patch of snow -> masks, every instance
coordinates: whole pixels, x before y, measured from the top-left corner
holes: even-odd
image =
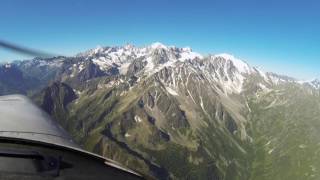
[[[252,71],[252,69],[250,68],[248,64],[241,60],[236,58],[232,55],[224,53],[220,54],[218,54],[213,57],[217,58],[215,57],[221,57],[227,60],[228,60],[232,61],[235,67],[237,68],[240,73],[251,73]]]
[[[130,63],[125,63],[121,65],[119,69],[121,75],[122,74],[126,74],[128,70],[128,68],[130,65]]]
[[[267,109],[268,109],[276,105],[276,103],[278,100],[278,98],[277,98],[273,100],[269,105],[264,108]]]
[[[196,103],[192,95],[189,90],[188,88],[187,91],[189,95],[194,103],[195,105]]]
[[[252,112],[250,107],[249,106],[248,101],[246,101],[246,107],[248,108],[249,112]]]
[[[80,64],[79,67],[79,72],[80,72],[84,69],[84,65],[82,64]]]
[[[200,98],[200,104],[201,108],[205,111],[203,102],[202,97],[201,95]]]
[[[166,87],[166,89],[171,95],[178,96],[179,94],[174,90],[169,87]]]
[[[267,73],[267,74],[269,81],[270,82],[277,85],[281,83],[299,83],[296,79],[286,76],[276,74],[272,73]]]
[[[127,44],[123,47],[127,50],[132,49],[136,47],[132,44]]]
[[[303,149],[307,147],[305,146],[307,145],[301,144],[300,143],[299,148]]]
[[[81,95],[82,92],[78,90],[74,89],[73,90],[77,95]]]
[[[155,66],[152,60],[152,57],[149,57],[146,59],[147,65],[145,66],[146,72],[150,72],[154,70],[154,66]]]
[[[142,120],[139,116],[136,115],[134,118],[135,122],[139,123],[143,121]]]
[[[272,83],[277,84],[275,85],[279,84],[280,80],[280,78],[273,76],[269,76],[269,80],[270,79]]]
[[[104,57],[100,57],[99,59],[92,59],[92,62],[95,64],[99,66],[100,70],[107,70],[108,68],[111,64],[110,60],[108,63],[107,59],[106,61]]]
[[[238,94],[242,92],[243,85],[244,79],[244,78],[241,74],[237,73],[234,75],[233,80],[229,77],[228,76],[226,71],[225,69],[225,73],[227,76],[227,81],[219,82],[221,83],[223,88],[225,89],[226,93],[238,93]],[[221,81],[223,78],[224,77],[220,77],[219,80]]]
[[[268,141],[265,145],[266,146],[268,146],[271,142],[272,141]]]
[[[243,61],[237,59],[230,55],[226,54],[219,54],[221,55],[210,56],[210,58],[214,61],[212,61],[200,68],[204,73],[209,80],[214,82],[211,84],[216,84],[218,83],[222,89],[222,93],[225,93],[226,95],[234,93],[237,94],[241,93],[243,89],[243,85],[246,78],[245,75],[251,73],[256,72],[256,71]],[[223,61],[218,61],[217,57],[218,58],[222,58],[225,60]],[[235,68],[235,70],[229,68],[232,68],[232,64]],[[214,66],[214,68],[211,67]]]
[[[153,49],[161,48],[164,49],[168,49],[168,47],[163,44],[159,42],[154,42],[156,43],[152,43],[150,47]]]
[[[189,50],[183,50],[180,54],[180,58],[179,56],[178,60],[183,62],[187,60],[192,60],[196,58],[198,58],[202,59],[203,57],[201,54],[194,52],[191,51],[191,49]]]
[[[11,64],[8,63],[3,66],[6,68],[11,68]]]
[[[267,91],[271,89],[267,88],[264,84],[260,83],[258,85],[262,90]]]
[[[103,47],[99,45],[94,49],[94,53],[96,54],[99,53],[103,51]]]
[[[204,112],[208,117],[210,117],[209,113],[206,111],[204,106],[202,96],[198,96],[200,97],[200,105]]]
[[[258,72],[260,75],[261,76],[262,76],[265,81],[269,81],[268,80],[266,73],[259,69],[260,68],[255,68]]]
[[[191,47],[185,47],[181,49],[184,51],[191,52],[192,51]]]
[[[312,171],[315,172],[317,171],[316,167],[312,165],[310,165]]]
[[[314,88],[319,89],[320,89],[320,80],[316,79],[310,82],[310,83]]]
[[[313,80],[302,81],[298,81],[296,82],[303,85],[304,84],[308,84],[314,88],[316,89],[320,89],[320,80],[318,79],[311,79]]]
[[[269,150],[268,153],[269,154],[270,154],[274,151],[274,147],[273,149]]]

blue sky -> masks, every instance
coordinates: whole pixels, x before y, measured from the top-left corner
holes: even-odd
[[[254,66],[258,66],[265,71],[271,71],[303,79],[320,78],[320,3],[315,0],[233,0],[213,0],[209,1],[197,0],[190,1],[184,0],[84,0],[2,0],[0,7],[0,39],[36,49],[64,55],[72,55],[84,50],[96,47],[98,45],[122,45],[128,43],[143,46],[158,41],[168,45],[175,45],[180,47],[189,46],[195,51],[206,54],[211,53],[230,53]],[[9,61],[15,59],[24,59],[29,58],[0,49],[0,61]]]

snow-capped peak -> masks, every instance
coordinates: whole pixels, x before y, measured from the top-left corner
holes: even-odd
[[[174,46],[167,46],[159,42],[156,42],[148,46],[142,47],[136,47],[130,44],[122,46],[108,47],[103,47],[99,46],[96,48],[81,54],[87,60],[91,60],[95,64],[103,71],[108,71],[112,68],[117,68],[121,74],[125,74],[132,63],[136,60],[142,61],[140,73],[150,75],[166,67],[172,67],[182,64],[178,62],[193,61],[197,61],[197,59],[205,59],[201,54],[192,51],[190,47],[179,48]],[[209,57],[215,61],[219,57],[224,59],[217,64],[213,64],[216,66],[215,70],[218,78],[216,80],[224,84],[228,84],[226,91],[231,92],[241,92],[243,82],[246,77],[242,76],[256,71],[245,62],[236,58],[232,55],[224,53]],[[234,67],[235,71],[228,68]],[[218,67],[220,71],[216,71]],[[224,74],[221,74],[222,70]]]
[[[183,51],[192,52],[192,51],[191,47],[187,47],[189,46],[182,48]]]
[[[181,48],[180,57],[178,60],[184,62],[182,61],[188,60],[192,60],[196,58],[202,59],[204,57],[200,54],[192,51],[193,50],[189,47],[183,47],[185,48]]]
[[[135,48],[136,47],[132,44],[129,43],[125,45],[124,48],[125,50],[126,48],[126,50]]]
[[[6,68],[11,68],[11,64],[9,63],[7,63],[3,66]]]
[[[238,69],[240,73],[250,73],[252,72],[252,68],[245,62],[241,60],[236,58],[232,55],[225,53],[220,54],[214,55],[214,58],[216,58],[220,57],[227,60],[232,61],[233,65]]]
[[[320,80],[318,79],[311,79],[313,80],[302,81],[298,81],[299,84],[306,84],[310,85],[316,89],[320,89]]]
[[[156,43],[152,43],[150,47],[153,49],[161,48],[164,49],[168,49],[168,47],[163,44],[159,42],[154,42]]]
[[[314,88],[319,89],[320,89],[320,80],[318,79],[314,79],[314,80],[310,82]]]
[[[93,53],[94,52],[96,54],[102,52],[103,51],[103,47],[99,45],[94,49]]]

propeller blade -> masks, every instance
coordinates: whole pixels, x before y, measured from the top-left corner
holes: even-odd
[[[23,54],[35,57],[36,57],[48,58],[53,57],[58,55],[49,54],[51,53],[46,53],[44,52],[31,49],[16,45],[3,41],[0,40],[0,48],[2,48],[17,52],[21,54]]]

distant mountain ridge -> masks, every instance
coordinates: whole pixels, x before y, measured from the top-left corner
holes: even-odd
[[[112,47],[99,47],[79,54],[73,57],[56,57],[48,59],[35,58],[29,61],[20,61],[0,66],[0,94],[15,93],[29,93],[36,103],[60,123],[86,149],[118,161],[135,170],[159,179],[224,179],[228,180],[311,179],[319,179],[320,158],[317,154],[320,150],[319,144],[320,140],[320,85],[319,80],[304,82],[285,76],[264,72],[229,54],[223,54],[203,56],[189,48],[181,48],[155,43],[145,47],[136,47],[131,45]],[[9,77],[18,83],[8,83],[4,77]],[[29,87],[27,83],[30,79],[34,84]]]
[[[98,47],[79,54],[74,57],[57,57],[46,59],[36,58],[32,60],[17,61],[10,63],[1,64],[1,69],[9,69],[12,65],[26,75],[46,84],[50,81],[55,80],[62,74],[72,77],[76,74],[80,73],[85,67],[90,66],[89,70],[86,69],[87,72],[82,72],[83,76],[89,76],[81,79],[86,79],[91,77],[120,74],[126,74],[130,66],[129,72],[144,69],[145,73],[151,73],[167,66],[172,66],[177,63],[198,59],[211,59],[220,65],[221,66],[223,64],[216,59],[222,58],[235,67],[240,74],[249,74],[257,71],[262,76],[266,77],[274,83],[289,81],[300,83],[303,82],[287,76],[282,76],[272,73],[264,73],[257,69],[250,66],[245,62],[236,58],[232,55],[226,54],[210,55],[206,57],[198,53],[192,51],[192,49],[188,47],[184,48],[178,48],[174,46],[166,46],[158,42],[150,45],[150,46],[139,48],[129,44],[124,46],[106,47]],[[316,79],[311,81],[304,81],[303,83],[319,90],[318,81],[320,80]],[[166,56],[154,61],[150,57],[160,56],[163,52]],[[140,61],[139,62],[139,58],[144,60]]]

